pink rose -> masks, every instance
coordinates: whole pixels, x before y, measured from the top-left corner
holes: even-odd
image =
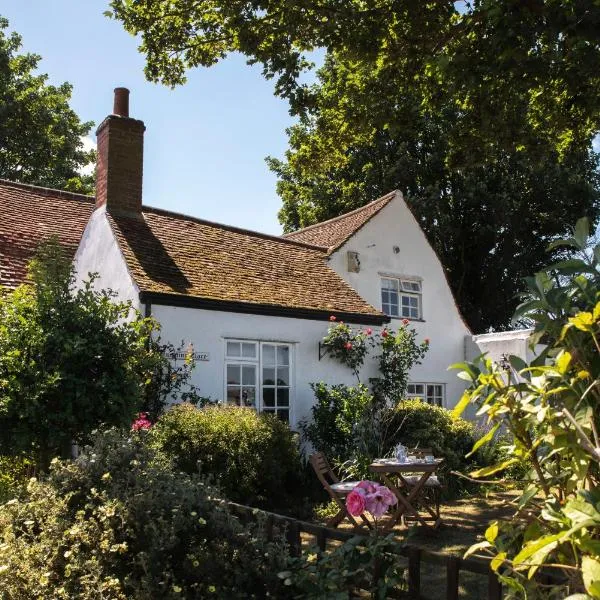
[[[376,482],[371,481],[367,480],[362,480],[364,481],[359,482],[355,489],[355,490],[359,490],[364,491],[365,494],[372,493],[381,485]]]
[[[332,314],[329,318],[329,320],[333,322],[334,321],[336,321],[336,317],[333,315]]]
[[[346,497],[346,506],[349,513],[353,516],[359,516],[365,511],[366,503],[365,496],[358,491],[354,490]]]
[[[385,338],[389,335],[387,330],[384,329],[381,334],[383,338]]]
[[[402,324],[406,326],[407,325],[409,324],[409,320],[407,319],[403,319],[402,322]]]
[[[348,342],[344,346],[346,350],[351,350],[352,348],[352,343]]]
[[[366,499],[366,509],[376,518],[383,516],[390,506],[397,503],[397,499],[393,493],[385,486],[379,486],[374,493],[367,494]]]
[[[424,342],[427,346],[428,345],[430,344],[430,340],[429,338],[425,338]]]
[[[147,413],[139,413],[137,417],[133,422],[131,428],[133,431],[146,430],[150,429],[152,426],[151,420],[150,422],[147,417]]]
[[[366,333],[369,337],[372,333],[372,329],[371,328],[367,328]]]

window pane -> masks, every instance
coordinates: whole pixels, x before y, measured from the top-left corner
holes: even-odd
[[[277,367],[277,385],[282,386],[289,386],[289,367]]]
[[[435,395],[441,397],[443,396],[443,386],[441,385],[435,385]]]
[[[227,364],[227,384],[235,384],[239,385],[241,383],[240,374],[240,365],[235,365]]]
[[[241,356],[240,343],[238,342],[227,342],[227,356],[233,357],[237,357]]]
[[[256,344],[254,343],[242,343],[241,346],[241,353],[242,357],[247,358],[256,358]]]
[[[403,280],[405,281],[402,281],[402,288],[406,291],[420,292],[421,291],[421,287],[419,282],[407,280]]]
[[[285,409],[283,410],[279,409],[281,410],[277,410],[277,415],[281,420],[285,422],[289,422],[289,410]]]
[[[399,284],[398,280],[394,279],[382,278],[381,283],[382,289],[394,290],[398,290],[398,284]]]
[[[239,406],[240,402],[240,388],[233,388],[227,387],[227,404]]]
[[[275,366],[276,363],[275,358],[275,346],[271,345],[263,344],[263,364],[270,366]]]
[[[289,350],[290,350],[288,346],[277,346],[277,364],[286,366],[289,365]]]
[[[275,407],[275,390],[272,388],[263,388],[263,407]]]
[[[285,407],[289,406],[289,389],[285,388],[281,389],[277,389],[277,406],[281,407],[281,406]]]
[[[256,385],[256,367],[253,365],[244,365],[242,368],[242,384],[247,385],[252,385],[252,386]]]
[[[255,407],[255,388],[251,387],[243,387],[241,393],[242,405],[248,407]]]
[[[263,384],[266,385],[275,385],[275,368],[273,367],[266,367],[264,368],[263,369]]]

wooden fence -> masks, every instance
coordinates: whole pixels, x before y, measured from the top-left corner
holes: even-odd
[[[421,592],[421,564],[426,563],[445,569],[446,573],[446,600],[458,600],[459,594],[460,572],[473,573],[487,578],[487,596],[479,595],[477,600],[502,600],[502,587],[495,573],[490,569],[488,561],[472,558],[466,559],[410,545],[398,546],[398,555],[407,558],[408,591],[399,592],[389,597],[428,600]],[[228,502],[231,511],[245,520],[254,519],[260,514],[264,520],[267,536],[271,539],[276,530],[285,531],[290,553],[297,556],[301,551],[303,534],[311,537],[322,552],[327,551],[328,541],[344,542],[357,536],[356,532],[333,529],[235,503]],[[434,600],[442,600],[441,597]]]

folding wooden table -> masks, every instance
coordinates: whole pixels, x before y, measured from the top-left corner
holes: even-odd
[[[390,521],[384,528],[390,530],[406,515],[412,516],[425,527],[436,529],[441,523],[441,518],[431,506],[424,494],[426,482],[438,469],[444,459],[436,459],[432,462],[399,462],[395,459],[384,458],[375,460],[369,467],[370,471],[379,475],[385,484],[398,498],[398,503]],[[416,483],[406,481],[409,474],[421,474]],[[422,516],[415,506],[417,502],[428,515]],[[394,482],[393,477],[398,479],[399,485]]]

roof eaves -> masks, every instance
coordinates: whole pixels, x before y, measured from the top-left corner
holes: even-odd
[[[365,313],[341,311],[333,309],[319,309],[304,307],[286,306],[275,304],[257,303],[246,301],[217,299],[184,294],[157,292],[143,289],[140,293],[140,302],[145,303],[184,307],[227,312],[231,312],[316,320],[329,320],[331,314],[346,322],[367,325],[382,325],[391,321],[388,316],[373,308],[373,312]]]
[[[56,197],[56,196],[67,199],[90,202],[91,203],[95,202],[95,197],[92,195],[88,195],[72,192],[39,186],[31,184],[16,182],[0,178],[0,185],[2,185],[19,189],[29,190],[39,195]]]

